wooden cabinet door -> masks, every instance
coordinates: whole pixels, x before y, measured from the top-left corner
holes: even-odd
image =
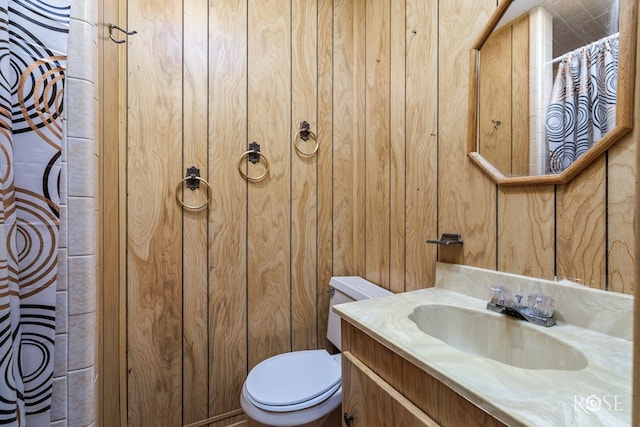
[[[406,398],[372,371],[348,351],[343,354],[342,360],[343,376],[343,411],[346,417],[353,417],[350,427],[406,427],[437,426],[439,425],[429,417]],[[343,421],[343,426],[347,426],[346,421]]]

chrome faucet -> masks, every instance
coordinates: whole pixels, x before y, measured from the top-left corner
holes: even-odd
[[[491,287],[492,297],[487,304],[487,309],[492,311],[528,321],[537,325],[548,327],[555,325],[556,323],[553,317],[553,300],[549,295],[535,294],[528,295],[528,305],[522,304],[522,295],[516,295],[514,300],[510,298],[506,289],[502,287]]]

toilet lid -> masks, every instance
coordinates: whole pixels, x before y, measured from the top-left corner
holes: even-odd
[[[302,409],[321,403],[334,393],[341,385],[341,374],[340,357],[330,355],[326,350],[309,350],[286,353],[274,356],[256,365],[250,372],[245,382],[245,389],[247,397],[257,406],[267,410],[278,411],[286,411]]]

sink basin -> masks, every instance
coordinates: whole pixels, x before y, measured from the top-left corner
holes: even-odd
[[[454,348],[467,353],[488,358],[512,366],[525,369],[580,370],[587,366],[587,360],[582,352],[544,331],[542,327],[529,324],[525,321],[514,319],[500,314],[475,310],[450,305],[428,304],[415,307],[409,318],[422,332],[442,341]]]

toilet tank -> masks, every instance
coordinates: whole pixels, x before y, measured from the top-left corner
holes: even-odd
[[[334,290],[330,299],[328,319],[327,336],[328,340],[341,350],[341,331],[340,318],[332,309],[333,305],[383,296],[392,295],[392,292],[378,286],[358,276],[340,276],[330,278],[329,287]]]

